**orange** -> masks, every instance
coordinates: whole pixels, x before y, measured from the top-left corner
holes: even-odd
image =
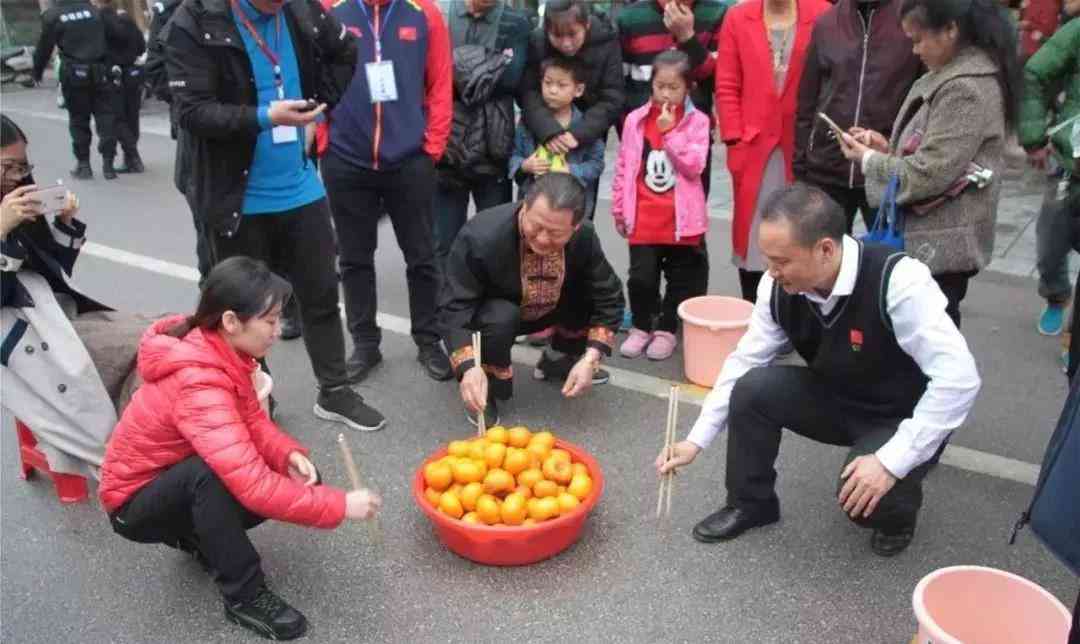
[[[522,524],[524,526],[531,526],[536,524],[537,522],[536,520],[530,517],[524,520]]]
[[[493,468],[498,468],[502,467],[506,452],[506,445],[499,443],[489,443],[485,449],[485,460],[488,467]]]
[[[445,491],[452,493],[460,498],[462,492],[464,487],[461,483],[454,483]]]
[[[477,513],[475,512],[469,512],[464,514],[462,518],[462,522],[473,524],[480,524],[481,522]]]
[[[425,497],[430,504],[437,508],[441,497],[441,492],[438,491],[431,487],[427,487],[425,490]]]
[[[557,517],[560,513],[560,506],[558,500],[554,497],[540,498],[537,504],[537,508],[539,515],[536,517],[539,522]]]
[[[540,459],[542,461],[550,455],[551,447],[542,442],[530,442],[526,448],[529,452],[536,454]]]
[[[533,434],[530,442],[537,442],[545,444],[550,448],[554,448],[556,438],[552,432],[548,431],[543,431]]]
[[[485,438],[492,443],[507,444],[509,439],[509,432],[504,426],[493,426],[487,430]]]
[[[533,485],[534,496],[541,498],[548,497],[553,497],[557,495],[557,485],[555,482],[547,480],[542,480]]]
[[[547,458],[543,463],[542,471],[545,478],[560,484],[566,484],[570,482],[572,478],[572,468],[569,462],[557,456],[553,455]]]
[[[429,463],[424,469],[424,476],[426,484],[437,491],[443,491],[449,486],[453,478],[453,474],[449,465],[439,462]]]
[[[460,500],[456,495],[450,492],[444,492],[440,499],[439,508],[443,513],[456,519],[462,518],[464,512]]]
[[[489,469],[487,462],[483,459],[475,460],[470,459],[472,463],[478,467],[481,473],[481,480],[484,475],[486,475]]]
[[[592,479],[586,474],[576,474],[573,477],[567,489],[568,493],[583,501],[588,496],[592,489]]]
[[[463,488],[460,494],[461,503],[465,511],[470,512],[475,511],[477,499],[483,494],[484,490],[483,485],[478,482],[471,482]]]
[[[560,495],[567,492],[567,490],[566,486],[560,485],[557,488],[557,495]]]
[[[540,454],[535,451],[525,449],[524,452],[529,460],[529,468],[538,469],[542,469],[542,463],[543,459]]]
[[[508,525],[520,525],[525,519],[527,515],[526,500],[522,495],[512,493],[505,498],[500,509],[500,514],[502,521]]]
[[[539,481],[544,479],[545,477],[541,470],[537,469],[528,469],[517,475],[517,484],[531,488]]]
[[[448,447],[448,453],[453,456],[458,457],[463,457],[468,456],[469,448],[469,442],[462,440],[454,440],[456,441],[451,441]]]
[[[491,494],[498,494],[504,492],[509,492],[513,490],[515,486],[515,481],[513,476],[504,470],[500,469],[493,469],[488,472],[483,481],[483,488],[486,493]]]
[[[476,506],[476,513],[479,519],[484,523],[488,525],[493,525],[500,522],[500,505],[498,500],[491,495],[483,494],[477,499]]]
[[[531,487],[519,484],[513,491],[523,496],[527,499],[533,498],[533,495]]]
[[[483,473],[477,464],[468,460],[462,460],[455,464],[453,471],[453,477],[455,481],[464,485],[473,482],[481,481],[483,477]]]
[[[526,505],[527,511],[530,518],[533,519],[539,514],[538,503],[539,503],[539,499],[535,497],[527,498]]]
[[[488,442],[484,439],[475,439],[469,443],[469,451],[468,456],[474,460],[484,460],[485,456],[485,452]]]
[[[589,476],[589,471],[586,465],[583,463],[577,462],[579,463],[572,463],[572,470],[574,475],[582,475]]]
[[[578,498],[568,493],[564,492],[558,495],[557,499],[560,509],[560,514],[566,514],[577,508],[580,504]]]
[[[519,448],[524,448],[528,445],[532,435],[530,431],[525,426],[516,426],[508,430],[508,440],[510,445]]]
[[[553,448],[551,451],[551,456],[556,456],[564,460],[569,464],[572,460],[571,454],[566,450],[559,448]]]
[[[521,472],[528,468],[530,460],[528,455],[525,451],[518,448],[508,448],[503,463],[503,469],[515,476]]]

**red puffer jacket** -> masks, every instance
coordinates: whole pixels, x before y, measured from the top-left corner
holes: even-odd
[[[322,485],[307,487],[288,477],[288,458],[292,450],[307,454],[307,450],[275,425],[259,405],[250,375],[257,364],[250,358],[242,357],[217,333],[195,329],[180,340],[164,333],[184,318],[172,317],[157,321],[144,335],[139,348],[138,370],[145,383],[138,389],[109,440],[101,475],[99,498],[108,513],[118,511],[129,498],[171,466],[195,454],[202,458],[246,509],[262,517],[322,528],[334,528],[344,519],[345,495],[342,490]]]

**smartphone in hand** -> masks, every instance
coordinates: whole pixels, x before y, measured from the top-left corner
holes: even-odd
[[[846,132],[841,128],[828,116],[824,112],[819,112],[818,117],[826,123],[833,132],[837,139],[841,139]]]
[[[32,192],[28,195],[41,204],[40,211],[42,215],[58,214],[63,211],[67,203],[68,189],[64,186],[59,185],[41,189]]]

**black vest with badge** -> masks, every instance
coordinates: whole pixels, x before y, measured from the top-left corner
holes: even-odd
[[[887,311],[887,295],[890,276],[897,262],[906,256],[889,247],[859,242],[858,276],[852,294],[841,298],[827,316],[804,296],[787,294],[777,283],[773,288],[771,305],[773,318],[784,331],[811,371],[824,379],[830,392],[847,406],[871,416],[908,418],[925,390],[928,380],[916,363],[898,344]]]

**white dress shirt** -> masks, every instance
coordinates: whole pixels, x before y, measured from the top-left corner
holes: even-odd
[[[962,424],[971,408],[981,385],[974,360],[964,338],[945,311],[947,300],[925,265],[906,256],[897,262],[890,276],[886,301],[887,309],[899,347],[912,358],[929,380],[927,388],[914,409],[912,417],[901,421],[896,434],[875,453],[885,468],[898,478],[903,478],[914,468],[930,459],[950,432]],[[787,340],[786,332],[773,320],[770,305],[774,281],[767,272],[760,283],[748,330],[726,361],[712,390],[705,400],[702,412],[688,436],[689,441],[704,449],[727,427],[730,397],[735,382],[752,368],[769,364]],[[846,235],[843,239],[840,273],[828,298],[809,292],[802,294],[826,316],[832,311],[841,297],[852,295],[859,267],[858,242]]]

